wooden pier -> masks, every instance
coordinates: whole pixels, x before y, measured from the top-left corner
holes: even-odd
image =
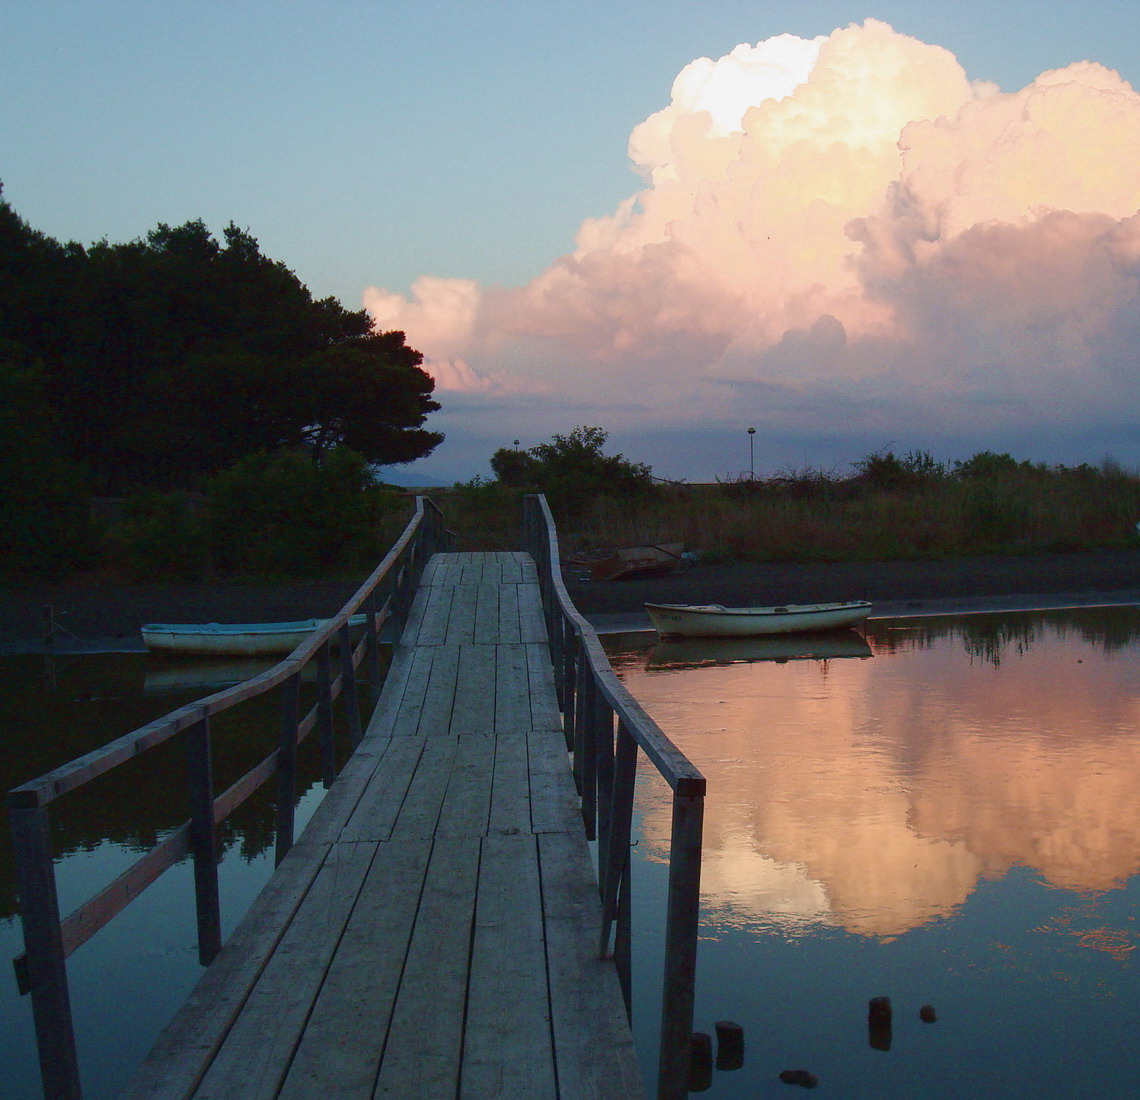
[[[356,751],[262,893],[134,1077],[127,1096],[223,1100],[399,1097],[540,1098],[632,1098],[644,1095],[614,961],[598,955],[602,908],[567,752],[534,562],[524,553],[435,554],[427,564],[374,712]]]

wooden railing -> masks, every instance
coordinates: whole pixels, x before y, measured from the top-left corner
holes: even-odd
[[[639,747],[672,789],[672,824],[665,929],[664,983],[659,1051],[658,1097],[667,1100],[688,1096],[699,912],[699,896],[705,779],[634,699],[613,672],[594,630],[573,606],[562,582],[556,529],[544,496],[528,496],[524,502],[524,543],[536,561],[567,748],[573,752],[573,769],[588,838],[597,840],[597,870],[602,902],[602,927],[598,956],[614,956],[630,1010],[630,842],[637,754]]]
[[[284,659],[258,676],[174,711],[8,793],[25,952],[14,961],[21,992],[31,992],[44,1096],[69,1100],[81,1096],[65,959],[166,871],[189,854],[193,860],[200,962],[207,966],[221,949],[216,828],[260,786],[277,776],[276,859],[279,863],[293,843],[297,745],[316,727],[319,732],[325,783],[336,777],[333,749],[333,700],[342,698],[353,748],[362,736],[356,671],[363,662],[374,703],[381,687],[379,632],[389,618],[401,626],[407,615],[422,568],[434,551],[449,548],[440,510],[428,498],[418,497],[411,521],[386,557],[339,612]],[[188,746],[190,819],[64,920],[60,920],[50,836],[50,803],[181,733]],[[211,717],[274,688],[281,694],[281,720],[278,747],[222,794],[214,795],[210,725]],[[312,661],[317,665],[317,702],[306,715],[299,715],[299,688],[302,670]],[[361,610],[366,615],[363,637],[353,646],[348,618]],[[339,669],[334,676],[330,649],[337,645]]]

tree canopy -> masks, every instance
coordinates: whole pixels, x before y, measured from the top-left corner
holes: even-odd
[[[600,427],[579,426],[566,435],[555,434],[551,440],[524,451],[501,448],[492,455],[490,463],[498,481],[506,487],[542,492],[562,504],[574,506],[594,496],[623,495],[647,491],[652,487],[652,471],[650,465],[628,461],[621,454],[607,455],[602,452],[609,434]]]
[[[109,494],[136,487],[193,488],[246,455],[283,448],[305,449],[317,463],[333,448],[344,444],[375,464],[404,463],[430,453],[444,437],[423,427],[428,415],[439,408],[420,353],[406,345],[403,332],[375,333],[365,311],[348,311],[333,298],[315,300],[291,269],[263,255],[255,238],[231,223],[219,243],[200,219],[176,227],[160,224],[142,239],[123,244],[63,245],[27,226],[0,194],[0,373],[35,373],[43,437],[50,437],[59,457],[91,471],[93,488]]]

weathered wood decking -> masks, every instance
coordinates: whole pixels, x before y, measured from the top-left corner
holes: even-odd
[[[395,1097],[533,1098],[628,1098],[644,1096],[613,963],[597,959],[599,900],[566,755],[533,563],[524,553],[438,554],[429,563],[364,740],[265,889],[137,1074],[127,1096],[229,1100]]]

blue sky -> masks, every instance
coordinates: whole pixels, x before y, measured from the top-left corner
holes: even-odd
[[[953,52],[971,80],[991,80],[1012,93],[1044,71],[1090,58],[1134,81],[1140,77],[1140,4],[1032,3],[741,3],[623,2],[550,5],[515,3],[66,2],[0,0],[0,180],[13,207],[35,227],[63,240],[132,240],[162,221],[174,224],[200,217],[218,233],[231,220],[255,234],[267,254],[289,265],[317,296],[333,294],[355,309],[371,284],[406,295],[421,274],[474,280],[482,286],[521,287],[570,250],[583,220],[608,215],[643,186],[625,154],[632,128],[668,104],[672,80],[695,57],[719,58],[739,43],[756,43],[785,32],[809,39],[873,16],[906,35]],[[437,471],[469,477],[481,442],[450,460],[444,448],[433,462]],[[623,432],[619,419],[608,428],[631,457],[648,457],[637,452],[636,434]],[[821,420],[803,438],[803,457],[827,431]],[[676,424],[645,422],[643,436],[670,435]],[[885,434],[874,427],[850,442],[853,449]],[[536,443],[558,418],[536,418]],[[695,465],[670,476],[709,477]],[[486,430],[487,440],[522,429]],[[564,401],[573,428],[574,402]]]

